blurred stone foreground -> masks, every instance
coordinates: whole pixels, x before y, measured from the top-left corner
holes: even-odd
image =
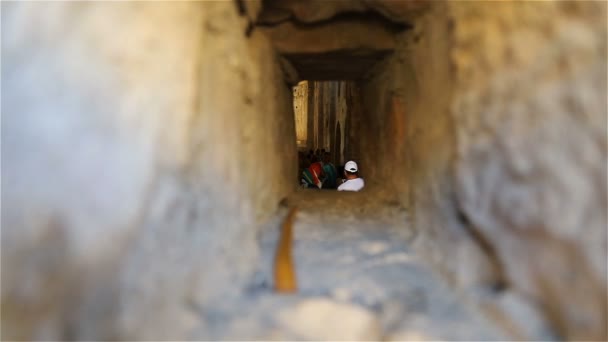
[[[607,340],[607,31],[606,2],[466,2],[365,0],[345,1],[240,1],[194,2],[1,2],[2,157],[1,328],[2,340],[196,340],[207,339],[446,340],[528,339]],[[297,192],[296,144],[291,86],[309,79],[309,108],[348,113],[349,123],[341,127],[344,157],[358,160],[369,184],[363,193],[351,194]],[[292,296],[272,294],[271,266],[278,228],[285,213],[280,201],[302,208],[295,222],[294,254],[301,292]],[[337,120],[327,113],[327,129],[315,131],[317,142],[331,141]],[[320,86],[323,80],[343,81]]]

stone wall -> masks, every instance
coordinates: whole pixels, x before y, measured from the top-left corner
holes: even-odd
[[[308,125],[308,81],[302,81],[293,87],[293,97],[294,115],[296,131],[296,137],[298,149],[306,150],[308,139],[308,131],[307,133]]]
[[[310,131],[308,143],[308,148],[313,150],[320,149],[324,149],[332,153],[332,159],[335,164],[344,164],[348,158],[347,145],[349,143],[347,127],[347,121],[356,111],[358,93],[355,94],[357,86],[356,82],[350,81],[309,81],[309,88],[314,90],[308,92],[308,101],[307,105],[308,113],[308,120],[307,127]]]
[[[353,110],[355,103],[352,98],[351,92],[355,82],[342,81],[337,83],[335,91],[335,118],[332,130],[331,150],[333,158],[335,164],[342,165],[348,161],[347,158],[349,158],[345,152],[346,150],[346,138],[347,133],[346,126],[346,121],[348,116]]]
[[[457,22],[452,33],[455,100],[452,107],[457,133],[457,150],[454,167],[458,203],[470,226],[490,244],[502,267],[501,271],[507,286],[531,298],[535,298],[561,335],[574,340],[607,339],[607,228],[606,169],[607,165],[606,2],[564,2],[560,3],[526,3],[521,5],[477,6],[454,6],[450,8]]]
[[[407,182],[395,181],[402,194],[402,202],[409,204],[413,223],[418,235],[414,246],[454,285],[488,306],[489,312],[496,315],[512,333],[523,338],[551,338],[550,330],[563,338],[578,340],[606,340],[607,299],[606,257],[607,253],[606,182],[607,147],[606,128],[606,4],[599,2],[537,2],[493,4],[480,2],[437,3],[414,22],[414,30],[403,35],[397,53],[386,61],[370,79],[363,93],[366,110],[379,109],[380,119],[367,122],[374,131],[386,131],[388,142],[375,142],[379,160],[398,166],[404,163],[403,177]],[[547,335],[526,335],[546,327]],[[378,169],[374,176],[390,176],[389,172]],[[405,120],[399,120],[392,114],[401,111]],[[405,136],[405,146],[398,140]]]
[[[291,178],[296,169],[295,140],[290,88],[284,82],[275,55],[266,38],[256,31],[247,36],[249,20],[232,2],[8,3],[2,2],[2,339],[188,339],[194,326],[205,326],[196,309],[240,293],[256,261],[258,225],[275,211],[278,201],[295,187]]]
[[[283,80],[290,61],[280,63],[269,41],[252,23],[261,2],[218,2],[2,3],[2,12],[2,338],[7,339],[196,339],[211,318],[201,313],[242,293],[258,257],[256,238],[262,223],[276,211],[277,203],[294,189],[296,142],[291,88]],[[517,339],[606,340],[607,298],[606,135],[606,4],[602,2],[431,2],[419,6],[397,30],[384,29],[382,53],[345,65],[346,54],[330,55],[311,50],[303,59],[292,53],[292,61],[326,60],[334,75],[347,75],[354,82],[309,83],[307,138],[309,148],[336,148],[335,128],[341,124],[343,158],[357,160],[369,187],[376,185],[394,193],[398,204],[408,206],[415,250],[475,305],[481,305]],[[353,40],[328,40],[330,52],[360,41],[373,47],[378,38],[362,35]],[[362,76],[360,66],[374,63],[395,47],[396,51]],[[387,10],[421,2],[380,2]],[[350,7],[364,3],[342,1],[326,8]],[[296,69],[288,79],[315,66],[313,62]],[[286,39],[294,48],[317,48]],[[328,36],[320,27],[313,37]]]

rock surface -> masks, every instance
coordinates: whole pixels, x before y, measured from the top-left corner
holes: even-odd
[[[283,309],[279,314],[279,323],[300,339],[309,340],[341,340],[360,341],[379,340],[381,337],[380,325],[374,314],[369,311],[356,306],[337,302],[322,298],[310,298],[302,301],[292,308]]]
[[[396,107],[388,97],[365,108],[388,108],[386,121],[372,119],[378,126],[400,123],[404,134],[396,134],[396,141],[377,145],[377,149],[407,168],[407,181],[400,186],[407,191],[415,227],[420,234],[417,249],[459,287],[472,290],[480,285],[494,291],[511,291],[524,298],[533,298],[542,314],[562,338],[578,340],[605,340],[607,336],[607,232],[606,167],[607,163],[606,102],[606,4],[598,2],[522,3],[470,3],[454,2],[446,6],[438,5],[414,22],[415,29],[404,36],[403,47],[384,65],[371,81],[371,85],[383,85],[391,90],[372,90],[384,95],[395,93],[402,105]],[[403,108],[405,119],[400,122],[389,118]],[[380,177],[390,177],[383,168]],[[399,142],[401,135],[406,139],[402,147]]]
[[[353,80],[362,78],[365,72],[395,49],[395,34],[409,28],[403,16],[390,16],[397,8],[406,13],[422,7],[418,2],[402,2],[398,5],[389,5],[382,1],[309,1],[267,1],[256,23],[256,29],[264,32],[270,37],[274,47],[281,54],[294,66],[301,80]],[[376,11],[377,6],[382,11]]]
[[[508,338],[503,331],[448,289],[443,281],[420,261],[408,247],[409,233],[400,226],[408,214],[397,206],[383,205],[386,194],[377,191],[343,194],[333,191],[302,190],[288,202],[299,208],[295,219],[293,256],[298,280],[298,292],[293,295],[277,295],[272,292],[272,266],[281,215],[269,224],[273,227],[260,237],[261,263],[246,295],[233,301],[224,301],[211,308],[201,308],[202,315],[216,317],[219,323],[212,327],[195,329],[203,339],[218,340],[390,340],[415,340],[423,336],[435,340],[503,340]],[[535,331],[537,337],[542,338],[542,331]],[[372,250],[369,254],[369,246],[381,246]]]
[[[492,245],[503,268],[505,281],[515,290],[538,299],[562,335],[573,340],[605,339],[608,335],[607,258],[607,213],[606,182],[608,146],[606,127],[606,47],[606,3],[532,4],[518,9],[517,16],[508,15],[514,10],[507,6],[456,7],[453,11],[462,23],[453,31],[456,48],[451,52],[455,63],[456,100],[453,105],[457,136],[457,150],[454,168],[459,206],[474,228]],[[483,26],[485,31],[472,33],[469,27]],[[474,49],[469,46],[471,41],[477,42]],[[539,17],[541,11],[547,16]]]
[[[294,188],[295,163],[281,162],[295,150],[291,96],[268,40],[260,31],[246,37],[247,18],[238,14],[233,2],[116,2],[112,3],[34,2],[2,2],[2,339],[84,340],[135,339],[183,339],[193,320],[183,302],[202,302],[240,290],[237,284],[249,276],[258,254],[255,238],[260,223],[272,215],[279,201]],[[264,163],[260,165],[259,151],[265,151]]]
[[[283,339],[335,337],[317,324],[294,324],[292,316],[311,316],[309,308],[325,309],[328,317],[350,313],[369,327],[345,332],[352,338],[376,336],[376,321],[383,339],[535,339],[608,340],[607,215],[606,2],[546,2],[332,1],[255,1],[187,2],[2,2],[2,287],[2,340],[118,340]],[[328,83],[310,82],[308,109],[317,113],[307,133],[319,148],[340,146],[333,158],[357,160],[368,185],[362,194],[323,193],[318,199],[299,192],[293,200],[301,208],[295,253],[302,293],[288,298],[268,293],[279,203],[296,189],[296,145],[291,85],[304,78],[351,81]]]
[[[358,97],[347,106],[352,109],[346,134],[350,137],[348,158],[356,158],[365,169],[364,174],[370,185],[390,186],[397,190],[399,201],[411,209],[414,230],[419,234],[414,247],[454,285],[485,304],[487,292],[534,304],[521,310],[536,310],[560,337],[574,339],[607,339],[608,299],[606,256],[608,252],[606,170],[608,152],[606,94],[606,4],[601,2],[511,3],[437,2],[410,22],[413,28],[398,34],[395,52],[374,66],[359,83]],[[524,322],[499,300],[492,307],[502,312],[500,320],[511,330],[526,331]]]

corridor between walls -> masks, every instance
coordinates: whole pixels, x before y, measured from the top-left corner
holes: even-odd
[[[282,339],[534,339],[607,340],[607,239],[606,2],[511,2],[239,0],[194,2],[2,2],[2,338],[12,340],[121,340]],[[336,166],[356,159],[367,185],[359,194],[300,189],[298,152],[325,149]],[[283,217],[296,206],[292,250],[300,292],[290,295],[274,295],[270,269]],[[335,317],[349,317],[341,335],[326,335]]]

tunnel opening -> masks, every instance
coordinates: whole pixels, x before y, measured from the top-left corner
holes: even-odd
[[[392,80],[383,76],[396,69],[386,61],[394,59],[395,51],[404,49],[400,44],[404,34],[413,30],[410,14],[424,10],[426,5],[407,2],[397,5],[362,5],[339,1],[328,4],[317,2],[305,5],[300,1],[285,2],[266,0],[255,21],[256,29],[268,37],[279,57],[280,65],[286,81],[292,88],[296,148],[294,152],[297,167],[294,184],[307,188],[336,189],[353,174],[344,173],[344,164],[349,161],[355,161],[359,180],[364,180],[364,189],[384,189],[386,193],[402,190],[407,180],[403,177],[396,177],[392,169],[403,167],[404,112],[396,113],[391,103],[387,103],[384,92],[394,92]],[[316,162],[323,163],[323,158],[336,175],[326,185],[319,181],[315,171],[309,168]],[[396,188],[392,186],[393,178],[400,185]]]
[[[355,108],[354,90],[356,86],[354,81],[300,81],[293,89],[295,132],[297,149],[298,167],[296,178],[301,188],[308,189],[319,189],[311,179],[311,174],[316,176],[316,169],[311,169],[312,164],[321,162],[320,189],[325,190],[335,190],[347,179],[343,169],[346,162],[357,160],[352,154],[350,141],[357,138],[350,135],[348,130]],[[358,177],[365,179],[364,167],[358,165]]]
[[[344,172],[344,164],[350,160],[357,164],[357,177],[364,185],[363,189],[393,197],[389,202],[404,204],[407,199],[405,195],[408,178],[395,171],[405,169],[405,121],[404,100],[393,74],[400,71],[406,47],[403,42],[414,28],[409,14],[424,10],[425,6],[407,2],[390,8],[372,5],[362,6],[339,1],[331,4],[314,3],[306,6],[297,1],[285,3],[266,0],[256,22],[256,29],[268,37],[279,57],[279,63],[286,81],[292,88],[294,124],[296,148],[293,155],[297,165],[294,184],[307,189],[336,189],[352,175]],[[319,181],[312,164],[323,163],[323,158],[337,176],[325,184]],[[397,9],[407,14],[390,15]]]
[[[281,57],[281,64],[287,80],[294,88],[294,114],[297,148],[302,152],[326,148],[335,162],[355,159],[365,167],[366,188],[385,197],[369,196],[330,200],[302,196],[298,204],[309,211],[344,218],[354,215],[361,221],[392,216],[409,224],[417,250],[453,287],[468,289],[474,287],[482,292],[470,297],[512,335],[536,335],[543,339],[586,334],[566,319],[568,302],[546,293],[547,288],[559,289],[540,280],[529,280],[528,274],[540,272],[534,261],[522,267],[527,261],[512,249],[515,244],[525,249],[533,247],[536,234],[552,236],[551,227],[511,221],[512,191],[518,182],[512,173],[516,162],[511,152],[518,150],[531,163],[539,165],[537,157],[512,146],[501,132],[501,115],[512,115],[510,123],[526,121],[515,112],[529,112],[527,97],[514,90],[518,88],[501,76],[512,62],[523,70],[516,73],[526,80],[539,68],[530,59],[514,57],[511,53],[532,47],[491,34],[504,30],[516,37],[517,25],[499,18],[488,8],[474,15],[475,10],[460,12],[461,6],[418,1],[358,3],[337,1],[327,5],[294,1],[281,2],[268,0],[260,17],[267,24],[261,29],[267,34]],[[341,82],[346,82],[355,94],[349,103],[345,121],[332,121],[332,101],[339,102],[342,95],[327,96]],[[505,84],[520,96],[518,105],[509,106],[501,103]],[[515,227],[536,232],[511,237],[514,245],[500,241]],[[606,317],[605,307],[599,311],[588,307],[583,309],[599,320]],[[534,223],[552,221],[525,210]],[[593,336],[606,336],[606,329],[597,325]],[[370,11],[382,14],[368,21],[364,14]],[[493,116],[489,134],[485,114]],[[529,252],[531,256],[550,255],[550,252]],[[534,207],[531,197],[522,196],[522,200]],[[537,307],[525,298],[539,299]],[[493,181],[506,182],[496,189]],[[556,268],[569,269],[569,265],[562,263]],[[484,25],[495,30],[482,33]],[[329,111],[315,109],[328,104]],[[561,313],[555,316],[555,307],[561,307]],[[380,204],[366,208],[371,201]],[[299,164],[298,176],[305,165]],[[519,317],[515,312],[528,312]],[[606,21],[598,17],[596,23]]]
[[[294,150],[298,167],[294,178],[300,188],[307,189],[335,190],[350,178],[344,167],[348,161],[356,162],[357,176],[363,180],[365,190],[394,197],[392,201],[404,203],[407,199],[398,197],[399,191],[403,194],[408,182],[408,175],[396,171],[405,169],[408,156],[405,150],[406,116],[403,96],[396,92],[394,81],[391,76],[399,66],[394,63],[400,57],[392,52],[385,54],[383,58],[366,70],[359,70],[355,79],[335,80],[303,80],[292,86],[295,149]],[[319,162],[322,172],[319,183],[310,180],[310,175],[317,172],[310,167]],[[334,178],[327,177],[323,169],[326,164],[329,172]],[[334,66],[335,73],[340,73],[340,67]],[[350,59],[346,58],[339,63],[348,63]],[[345,71],[344,75],[348,75],[350,71]]]

